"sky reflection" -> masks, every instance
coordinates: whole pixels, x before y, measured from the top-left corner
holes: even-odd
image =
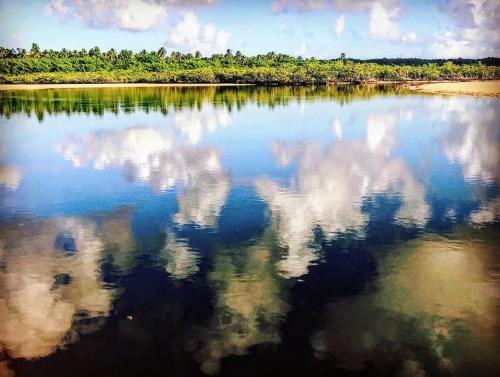
[[[105,255],[121,255],[114,262],[120,261],[125,265],[126,254],[132,251],[129,225],[127,219],[121,221],[126,212],[108,216],[98,228],[97,221],[83,218],[57,218],[39,221],[26,220],[15,223],[4,224],[1,229],[2,241],[0,252],[1,264],[6,267],[0,272],[0,295],[1,299],[0,314],[2,320],[0,326],[0,338],[2,345],[11,357],[32,359],[49,355],[59,347],[77,341],[79,334],[98,330],[109,313],[115,292],[105,287],[102,278],[101,264]]]
[[[429,236],[400,245],[389,254],[378,255],[378,270],[380,277],[373,288],[363,295],[346,299],[330,304],[326,316],[326,326],[312,334],[311,344],[320,359],[331,353],[340,365],[350,369],[365,369],[370,362],[380,374],[388,373],[394,366],[394,359],[398,359],[398,373],[402,375],[466,375],[480,371],[498,370],[499,364],[496,355],[495,339],[492,335],[498,325],[497,305],[500,288],[497,281],[488,278],[488,264],[493,263],[495,247],[484,242],[470,241],[463,242],[459,234],[453,233],[460,241],[434,236]]]
[[[94,373],[140,374],[138,357],[151,367],[151,374],[198,375],[304,374],[312,370],[335,376],[355,371],[361,375],[465,375],[478,371],[486,375],[500,366],[494,357],[498,352],[499,260],[496,252],[499,218],[499,110],[496,99],[415,95],[376,86],[343,88],[152,89],[69,91],[73,99],[65,99],[64,92],[2,93],[0,120],[0,369],[21,376],[39,368],[48,375],[76,375],[83,362]],[[98,366],[92,358],[103,347],[116,350]],[[65,361],[58,371],[41,361],[58,357]]]

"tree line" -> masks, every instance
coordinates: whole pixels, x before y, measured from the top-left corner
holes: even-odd
[[[77,50],[43,50],[34,42],[30,50],[0,48],[0,81],[10,83],[64,83],[81,82],[85,83],[104,82],[199,82],[215,83],[220,82],[288,84],[319,84],[338,81],[363,81],[463,79],[494,79],[500,76],[500,58],[471,59],[433,60],[410,58],[361,60],[346,58],[344,53],[335,59],[302,58],[273,52],[251,56],[244,55],[239,51],[228,50],[223,54],[214,54],[206,58],[200,52],[192,53],[168,52],[163,47],[156,51],[109,50],[101,51],[99,47]]]
[[[87,89],[77,88],[53,89],[29,91],[14,90],[8,92],[0,91],[0,116],[9,119],[14,113],[24,113],[29,116],[35,115],[41,122],[46,114],[86,114],[103,115],[108,112],[117,114],[121,112],[129,113],[138,110],[149,112],[159,112],[166,116],[172,109],[202,109],[207,102],[217,107],[223,107],[230,112],[234,109],[240,109],[249,104],[271,108],[287,105],[292,101],[307,102],[323,98],[327,98],[340,104],[350,103],[355,100],[367,99],[377,96],[385,96],[397,93],[404,95],[411,92],[397,85],[385,84],[369,85],[273,86],[248,86],[241,88],[230,86],[206,86],[197,88],[182,86],[176,86],[165,89],[157,86],[139,88],[111,87]]]

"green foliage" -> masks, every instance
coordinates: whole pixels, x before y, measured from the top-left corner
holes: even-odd
[[[0,47],[0,82],[9,83],[111,83],[134,82],[197,83],[222,83],[227,82],[269,84],[319,84],[342,81],[355,82],[370,81],[462,79],[494,79],[500,76],[500,60],[495,58],[476,60],[455,59],[451,61],[412,59],[384,59],[361,61],[346,58],[343,52],[338,59],[308,59],[270,52],[264,55],[246,56],[237,51],[227,50],[225,54],[215,54],[210,57],[203,57],[198,51],[194,54],[188,53],[172,52],[169,56],[163,47],[156,51],[149,52],[145,50],[135,53],[130,50],[122,50],[118,52],[113,49],[103,52],[97,46],[88,50],[42,50],[34,43],[28,53],[24,49],[10,50]]]
[[[375,96],[392,95],[396,92],[403,95],[409,92],[405,89],[395,84],[373,84],[365,85],[337,84],[339,85],[303,86],[247,86],[243,87],[225,86],[208,86],[193,88],[189,86],[177,86],[165,88],[157,86],[136,88],[132,87],[69,88],[60,89],[0,91],[0,116],[8,118],[14,114],[21,112],[30,116],[35,115],[41,122],[46,114],[65,113],[97,114],[102,115],[107,112],[116,113],[120,111],[132,112],[136,110],[157,111],[167,114],[170,109],[188,106],[192,108],[202,108],[206,102],[227,108],[230,112],[233,108],[240,108],[249,102],[260,106],[264,106],[272,108],[286,104],[293,100],[304,101],[312,101],[322,98],[328,98],[343,105],[355,100],[367,99]]]

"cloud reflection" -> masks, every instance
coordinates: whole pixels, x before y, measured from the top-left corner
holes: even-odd
[[[175,279],[184,279],[189,277],[199,271],[198,265],[199,257],[197,253],[190,248],[186,240],[178,239],[172,231],[166,233],[167,234],[164,248],[163,249],[160,258],[164,260],[166,272],[170,274],[171,277]]]
[[[395,221],[405,226],[423,226],[429,216],[430,210],[425,198],[425,189],[415,178],[403,160],[388,156],[389,151],[395,146],[394,130],[397,118],[391,114],[369,117],[367,124],[368,129],[365,141],[352,141],[342,140],[325,147],[319,143],[308,142],[293,144],[274,142],[272,148],[278,163],[283,166],[296,163],[298,171],[286,187],[266,178],[256,180],[257,193],[269,203],[275,228],[282,246],[288,248],[288,255],[281,263],[280,268],[284,275],[290,277],[297,277],[306,273],[309,265],[317,258],[317,252],[310,245],[313,239],[314,231],[318,226],[330,239],[341,233],[349,232],[359,237],[364,237],[364,231],[370,215],[362,209],[365,200],[378,194],[384,194],[400,199],[401,205],[395,216]]]
[[[231,116],[228,109],[223,107],[217,108],[206,103],[199,109],[182,108],[173,115],[173,122],[174,128],[187,138],[188,142],[194,145],[199,144],[204,134],[215,131],[216,129],[229,126],[232,121]]]
[[[442,139],[441,143],[444,154],[450,162],[461,164],[464,178],[476,187],[474,194],[476,199],[480,202],[481,207],[470,215],[470,219],[472,223],[480,224],[493,221],[500,218],[500,206],[498,198],[487,199],[483,193],[485,185],[500,185],[500,128],[497,123],[500,116],[496,103],[486,106],[477,107],[472,105],[466,106],[458,106],[453,100],[449,100],[444,107],[443,112],[452,125]]]
[[[215,174],[205,174],[201,175],[196,183],[187,188],[178,196],[179,212],[174,216],[174,220],[179,224],[184,224],[193,223],[203,227],[216,227],[218,217],[224,204],[231,185],[231,181],[229,176],[226,172],[222,172]]]
[[[330,354],[334,356],[337,364],[345,368],[363,370],[370,365],[382,374],[420,375],[447,374],[467,370],[476,372],[499,366],[490,334],[498,327],[497,304],[500,287],[497,280],[488,279],[488,267],[494,254],[494,248],[478,241],[453,241],[437,236],[428,236],[422,239],[411,241],[383,256],[378,255],[378,279],[373,288],[367,289],[365,294],[339,301],[330,305],[326,315],[328,325],[313,333],[311,343],[320,358]]]
[[[3,231],[6,239],[2,248],[2,255],[6,268],[1,274],[2,290],[0,335],[2,342],[12,357],[34,358],[46,356],[67,339],[75,336],[78,331],[76,324],[72,327],[74,317],[79,311],[89,318],[107,317],[110,308],[111,298],[110,291],[103,288],[98,275],[100,258],[103,247],[102,241],[95,236],[95,225],[76,219],[53,220],[37,226],[30,237],[21,237],[15,242],[14,237],[17,233],[27,231],[22,229]]]
[[[21,171],[16,167],[12,165],[8,165],[0,164],[0,186],[3,186],[9,190],[16,190],[19,186],[22,176]]]
[[[451,111],[451,120],[453,124],[443,139],[442,145],[444,153],[450,162],[459,162],[463,167],[463,173],[466,180],[480,180],[484,182],[498,182],[500,177],[500,130],[498,126],[499,111],[494,107],[467,108],[463,107],[459,110]],[[477,123],[480,118],[480,125]]]
[[[216,151],[181,145],[171,133],[150,127],[142,127],[138,126],[124,130],[95,132],[82,139],[69,139],[60,150],[64,158],[72,162],[75,167],[90,166],[99,170],[112,167],[121,167],[126,173],[127,177],[145,182],[155,189],[162,191],[172,187],[177,181],[189,182],[196,180],[202,172],[218,171],[221,169],[218,156]]]
[[[95,132],[82,139],[68,139],[59,151],[65,159],[71,161],[75,167],[90,166],[96,169],[121,168],[130,181],[138,180],[147,184],[156,190],[163,191],[172,188],[179,183],[184,184],[184,190],[179,195],[179,212],[174,218],[179,224],[194,223],[202,227],[215,227],[217,218],[224,203],[230,187],[230,178],[228,173],[221,165],[219,153],[215,149],[183,144],[172,132],[151,127],[138,127],[122,130]],[[185,131],[191,127],[188,123],[182,122]],[[207,127],[213,127],[209,121]]]
[[[278,277],[271,251],[265,240],[256,245],[244,247],[236,251],[218,250],[214,260],[214,268],[209,274],[209,281],[215,290],[215,311],[211,327],[201,331],[199,342],[200,346],[195,352],[195,358],[200,364],[203,373],[212,375],[218,373],[221,359],[231,355],[242,355],[247,353],[250,347],[264,343],[271,344],[278,344],[281,340],[279,328],[288,310],[288,305],[283,296],[282,280]]]
[[[0,345],[10,357],[32,359],[46,356],[54,352],[57,348],[76,341],[79,334],[94,331],[101,327],[105,318],[109,315],[113,298],[113,291],[104,287],[101,274],[101,263],[108,247],[116,263],[120,261],[119,254],[127,253],[132,250],[128,222],[123,222],[120,213],[105,219],[99,227],[94,220],[79,218],[65,218],[53,219],[40,222],[8,223],[1,227],[0,263],[3,267],[0,272]],[[103,233],[110,229],[120,230],[119,234],[110,235]],[[120,260],[126,260],[124,255]]]

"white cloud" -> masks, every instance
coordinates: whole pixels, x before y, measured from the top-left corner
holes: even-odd
[[[100,28],[116,28],[133,31],[145,31],[157,25],[166,17],[168,8],[163,4],[139,0],[52,0],[48,5],[46,9],[49,14],[56,14],[60,16],[62,20],[73,19],[80,23],[91,27]]]
[[[418,42],[418,37],[416,33],[414,32],[408,32],[410,33],[406,33],[401,36],[401,41],[407,43],[414,43]]]
[[[217,30],[212,24],[202,24],[193,12],[189,11],[183,13],[182,19],[169,30],[166,45],[174,48],[178,48],[183,50],[192,52],[199,51],[206,56],[214,53],[223,52],[227,47],[231,34],[224,30]]]
[[[321,9],[327,6],[328,1],[324,0],[272,0],[271,5],[273,11],[278,12],[289,11],[291,10],[308,11]]]
[[[173,8],[185,10],[194,6],[212,4],[215,0],[100,0],[51,0],[46,7],[47,14],[55,14],[60,16],[61,20],[74,20],[89,27],[102,28],[115,28],[133,31],[146,31],[162,23]]]
[[[302,56],[302,57],[306,56],[307,50],[307,45],[306,41],[302,41],[299,48],[296,52],[295,54],[298,56]]]
[[[161,131],[151,127],[134,127],[124,130],[95,132],[84,138],[73,139],[69,138],[60,149],[60,152],[65,159],[71,161],[75,167],[91,166],[95,169],[100,170],[115,167],[121,167],[129,179],[135,179],[148,184],[153,188],[162,191],[172,187],[178,182],[194,182],[204,171],[213,172],[222,171],[217,152],[213,150],[195,147],[179,143],[171,133]]]
[[[330,7],[340,11],[366,11],[370,6],[373,0],[271,0],[271,6],[274,12],[280,12],[293,11],[295,10],[303,12],[314,11]],[[394,1],[392,0],[380,0],[383,1]]]
[[[430,46],[430,51],[433,56],[439,58],[456,58],[460,57],[465,58],[473,58],[478,56],[478,46],[475,46],[471,41],[460,39],[454,32],[447,32],[444,34],[436,34],[433,41]]]
[[[395,134],[395,130],[398,117],[398,113],[383,113],[379,114],[370,114],[367,118],[366,145],[371,152],[377,152],[388,155],[394,147],[396,143]]]
[[[473,212],[470,216],[471,223],[481,225],[489,222],[493,222],[500,219],[500,198],[493,198],[487,202],[478,209]]]
[[[339,37],[342,35],[345,25],[345,14],[343,14],[337,18],[335,25],[335,32],[338,38]]]
[[[400,11],[400,7],[390,6],[386,6],[380,2],[374,2],[371,8],[370,13],[369,29],[370,33],[375,39],[390,40],[394,41],[400,38],[399,26],[396,19]]]
[[[455,24],[454,30],[441,34],[435,35],[430,47],[430,54],[436,57],[446,58],[467,57],[473,58],[491,56],[496,56],[500,54],[500,35],[498,19],[500,18],[500,2],[497,0],[447,0],[441,9]]]
[[[330,8],[343,13],[337,19],[334,28],[336,35],[339,36],[343,33],[345,26],[345,12],[365,12],[369,14],[369,31],[370,35],[373,39],[384,40],[394,42],[413,43],[417,41],[417,36],[415,32],[401,33],[398,21],[402,8],[401,0],[380,0],[376,1],[368,0],[276,0],[271,2],[271,6],[275,12],[297,11],[302,12],[315,11],[326,8]]]

